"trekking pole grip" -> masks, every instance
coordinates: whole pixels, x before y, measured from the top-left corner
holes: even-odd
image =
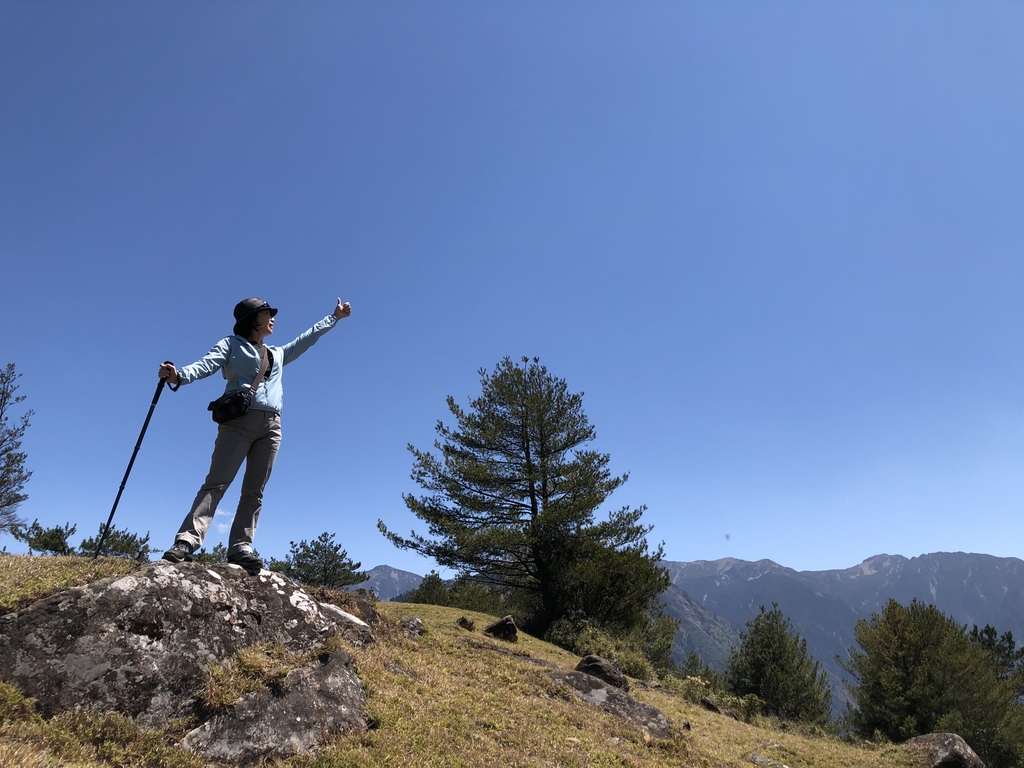
[[[169,390],[175,392],[181,387],[180,377],[179,382],[173,385],[165,379],[161,379],[161,385],[166,383]],[[164,364],[167,365],[174,365],[172,361],[166,360],[165,359]]]

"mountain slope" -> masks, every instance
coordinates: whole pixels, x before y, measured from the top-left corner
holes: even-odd
[[[732,648],[740,643],[738,633],[728,621],[710,611],[695,600],[685,591],[672,584],[662,595],[662,600],[668,614],[680,621],[680,625],[676,634],[673,658],[677,663],[682,663],[691,652],[695,652],[707,664],[718,669],[723,668]]]
[[[316,757],[295,757],[274,765],[302,767],[466,765],[552,766],[629,765],[638,768],[711,768],[750,764],[752,754],[806,768],[910,768],[918,763],[903,746],[851,744],[834,737],[809,735],[768,721],[746,724],[712,712],[695,702],[706,693],[697,681],[667,681],[661,689],[634,684],[631,695],[664,711],[674,731],[670,740],[652,739],[632,723],[585,703],[552,677],[553,669],[572,670],[579,658],[521,632],[517,643],[505,643],[459,627],[456,620],[465,614],[480,626],[492,616],[435,606],[380,603],[380,621],[374,624],[375,642],[340,646],[351,655],[365,688],[374,725],[366,732],[328,737]],[[36,716],[34,704],[9,683],[0,682],[5,721],[0,731],[0,766],[74,765],[89,768],[112,765],[159,765],[171,768],[202,768],[204,762],[195,754],[170,746],[182,738],[187,719],[159,733],[140,732],[130,720],[113,713],[75,712],[46,719]],[[0,554],[0,594],[19,594],[18,606],[52,594],[65,585],[86,583],[94,577],[93,564],[85,558],[43,558],[37,569],[31,558]],[[62,585],[39,578],[39,570],[62,573]],[[270,687],[280,680],[270,673],[263,682]]]
[[[966,626],[991,624],[1000,632],[1011,631],[1017,638],[1024,638],[1024,561],[980,554],[934,553],[911,558],[881,554],[848,569],[799,572],[768,560],[753,562],[732,559],[663,563],[670,573],[673,589],[682,591],[699,606],[726,620],[736,633],[744,630],[745,623],[756,616],[761,606],[768,608],[775,602],[807,643],[810,654],[821,663],[832,684],[836,712],[843,710],[848,697],[841,681],[845,675],[840,664],[855,641],[853,630],[857,621],[879,611],[891,597],[905,604],[915,599],[931,604]],[[679,660],[695,649],[713,667],[730,652],[719,644],[709,650],[703,650],[681,629],[674,656]],[[679,598],[666,598],[666,609],[688,629],[693,610],[682,610]]]

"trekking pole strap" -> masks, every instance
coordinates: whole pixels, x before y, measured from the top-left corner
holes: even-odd
[[[180,379],[179,377],[179,382],[173,385],[168,381],[166,381],[166,385],[170,391],[175,392],[179,389],[181,385]],[[174,365],[172,361],[166,360],[168,361],[164,361],[164,364],[169,364],[173,366]]]

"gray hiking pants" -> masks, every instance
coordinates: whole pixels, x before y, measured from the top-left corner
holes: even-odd
[[[195,551],[201,546],[221,499],[245,459],[246,464],[239,502],[229,535],[227,555],[251,551],[253,538],[262,504],[263,491],[271,473],[281,440],[280,415],[269,411],[251,409],[242,416],[219,425],[209,473],[198,493],[176,536],[176,541],[184,541]]]

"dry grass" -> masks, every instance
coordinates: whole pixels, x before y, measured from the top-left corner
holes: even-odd
[[[313,759],[292,762],[315,767],[409,765],[479,766],[493,763],[512,766],[640,765],[710,766],[679,740],[653,748],[647,746],[641,733],[612,717],[579,703],[569,691],[549,680],[549,669],[537,661],[572,667],[578,659],[526,635],[514,646],[457,628],[454,621],[464,612],[431,606],[383,604],[378,643],[354,654],[369,697],[368,703],[376,727],[364,735],[341,738]],[[395,619],[400,612],[421,617],[430,633],[414,641],[403,637]],[[468,613],[480,626],[491,617]],[[650,762],[652,752],[657,754],[657,762]]]
[[[759,719],[753,724],[747,724],[711,712],[668,691],[648,690],[637,696],[662,710],[674,723],[689,722],[691,727],[687,739],[696,750],[714,756],[716,766],[749,766],[751,753],[756,752],[771,760],[796,768],[908,768],[916,765],[901,745],[890,745],[880,747],[862,742],[850,743],[825,733],[813,734],[811,728],[803,728],[767,719]]]
[[[491,617],[436,606],[384,604],[378,606],[384,620],[378,631],[380,642],[354,654],[369,697],[368,704],[377,726],[365,735],[340,738],[313,758],[290,760],[290,765],[323,768],[366,766],[479,766],[493,763],[512,766],[685,766],[695,768],[751,765],[750,756],[753,751],[794,768],[908,768],[913,765],[902,749],[852,745],[832,737],[795,734],[781,727],[747,725],[712,713],[667,690],[637,689],[633,695],[661,709],[676,729],[676,737],[667,742],[652,741],[633,726],[578,701],[567,689],[550,681],[544,662],[571,669],[579,658],[526,635],[514,646],[457,628],[454,621],[465,613],[480,626],[489,622]],[[399,615],[420,616],[430,633],[414,641],[402,637],[396,622]]]
[[[89,557],[76,556],[64,557],[37,557],[4,553],[0,558],[0,614],[13,611],[37,599],[51,595],[74,586],[80,586],[105,578],[127,574],[138,567],[136,561],[124,558],[105,557],[94,560]]]
[[[185,734],[170,729],[156,733],[141,733],[131,720],[120,715],[89,712],[65,713],[46,721],[35,713],[32,700],[24,698],[13,686],[0,681],[0,767],[9,768],[24,766],[65,766],[133,768],[140,766],[160,766],[164,768],[201,768],[203,761],[173,746]]]
[[[48,759],[46,750],[37,746],[25,744],[6,744],[0,743],[0,766],[17,766],[21,768],[45,768],[55,764]]]
[[[246,694],[268,687],[280,687],[290,671],[306,664],[306,655],[290,652],[278,644],[261,643],[240,650],[232,660],[222,666],[215,668],[211,671],[206,690],[200,698],[211,716],[235,703]]]
[[[378,606],[383,621],[374,629],[379,642],[351,652],[367,692],[371,728],[365,733],[335,738],[316,755],[272,764],[292,768],[351,768],[367,766],[567,766],[611,766],[713,768],[747,768],[753,751],[792,768],[911,768],[914,764],[902,747],[850,744],[830,736],[798,732],[785,724],[760,721],[752,726],[707,711],[693,702],[699,683],[682,681],[673,690],[636,688],[633,695],[663,710],[677,734],[668,742],[652,741],[634,726],[582,703],[566,688],[549,680],[549,665],[571,670],[579,659],[554,646],[522,634],[519,643],[508,644],[457,627],[456,620],[464,614],[483,627],[494,617],[436,606],[383,603]],[[35,714],[31,703],[10,686],[0,682],[0,766],[159,766],[199,768],[203,761],[172,746],[191,724],[178,724],[159,734],[142,734],[124,717],[88,713],[66,714],[47,721]],[[95,576],[109,576],[130,571],[130,563],[69,558],[17,558],[0,556],[0,594],[25,602]],[[275,646],[256,646],[242,652],[221,671],[211,674],[210,707],[228,706],[247,690],[272,683],[316,656],[290,654]],[[404,636],[398,621],[400,615],[420,617],[429,632],[414,640]]]

